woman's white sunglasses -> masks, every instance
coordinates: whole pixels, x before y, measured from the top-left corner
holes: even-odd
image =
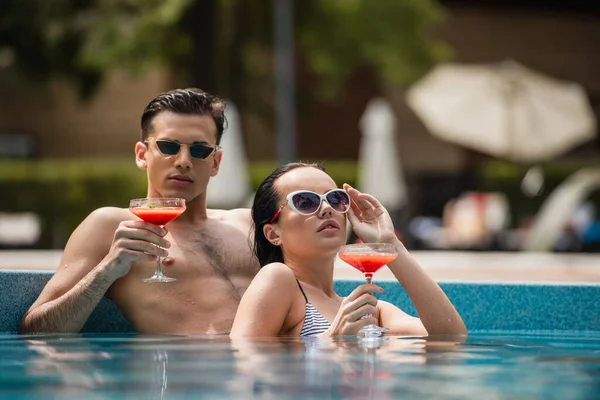
[[[273,223],[279,216],[283,208],[287,205],[293,210],[298,213],[306,216],[316,214],[321,207],[323,201],[327,202],[336,213],[346,213],[350,207],[351,201],[350,196],[343,189],[333,189],[324,194],[319,194],[315,192],[306,190],[302,190],[289,193],[286,197],[288,203],[284,203],[271,219],[269,223]]]

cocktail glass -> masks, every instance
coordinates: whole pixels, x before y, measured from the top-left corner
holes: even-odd
[[[177,218],[180,214],[184,212],[186,208],[184,199],[178,198],[142,198],[140,199],[134,199],[130,200],[129,209],[131,212],[143,220],[159,226],[162,228],[168,223]],[[176,279],[164,275],[161,269],[161,258],[157,256],[157,261],[155,273],[152,277],[142,280],[145,282],[169,282],[176,281]]]
[[[397,252],[393,245],[385,243],[362,243],[358,244],[349,244],[342,247],[339,252],[340,259],[349,264],[363,273],[368,284],[372,283],[373,274],[382,267],[392,261],[397,257]],[[370,324],[362,328],[359,332],[366,338],[380,337],[388,329],[380,327],[374,324]],[[370,317],[372,315],[366,315],[362,318]]]

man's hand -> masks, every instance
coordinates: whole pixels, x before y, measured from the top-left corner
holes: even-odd
[[[116,279],[123,277],[128,273],[132,263],[137,262],[147,262],[155,260],[158,257],[165,257],[169,254],[166,249],[170,247],[170,243],[163,237],[168,233],[166,229],[144,221],[122,221],[115,232],[112,244],[108,253],[103,261],[108,264],[108,269],[114,275]]]

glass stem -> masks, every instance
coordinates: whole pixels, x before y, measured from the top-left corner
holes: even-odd
[[[161,257],[159,256],[157,256],[156,272],[155,275],[164,276],[164,275],[162,272],[161,266],[160,265],[161,261]],[[160,228],[163,229],[164,229],[164,225],[160,225]]]
[[[159,257],[157,257],[156,271],[155,275],[163,275],[160,264],[161,260],[161,258]]]
[[[372,277],[374,277],[370,274],[366,275],[365,274],[366,282],[367,284],[371,284],[372,282]],[[373,314],[367,314],[364,316],[369,317],[373,316],[371,315]],[[370,326],[372,326],[371,324]]]

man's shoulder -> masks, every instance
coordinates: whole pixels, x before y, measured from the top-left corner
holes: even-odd
[[[115,207],[101,207],[91,212],[80,225],[79,230],[84,229],[87,227],[92,227],[97,230],[105,228],[113,231],[122,221],[137,219],[128,209]]]
[[[220,218],[224,219],[233,218],[250,218],[250,208],[236,208],[234,209],[207,209],[208,216],[212,218],[218,219]]]
[[[94,251],[101,253],[108,250],[114,234],[119,225],[123,221],[136,218],[126,209],[114,207],[103,207],[95,210],[88,215],[79,225],[71,235],[65,249],[65,254],[71,254],[72,252],[79,253],[81,249],[88,249],[87,252]],[[92,250],[88,250],[91,246]]]
[[[97,223],[119,223],[126,220],[131,220],[136,218],[127,208],[109,207],[102,207],[92,211],[86,219],[91,220]]]
[[[231,209],[227,210],[221,209],[208,209],[207,214],[209,218],[222,222],[238,226],[250,227],[252,221],[250,211],[250,209],[246,208],[240,208],[236,209]]]

